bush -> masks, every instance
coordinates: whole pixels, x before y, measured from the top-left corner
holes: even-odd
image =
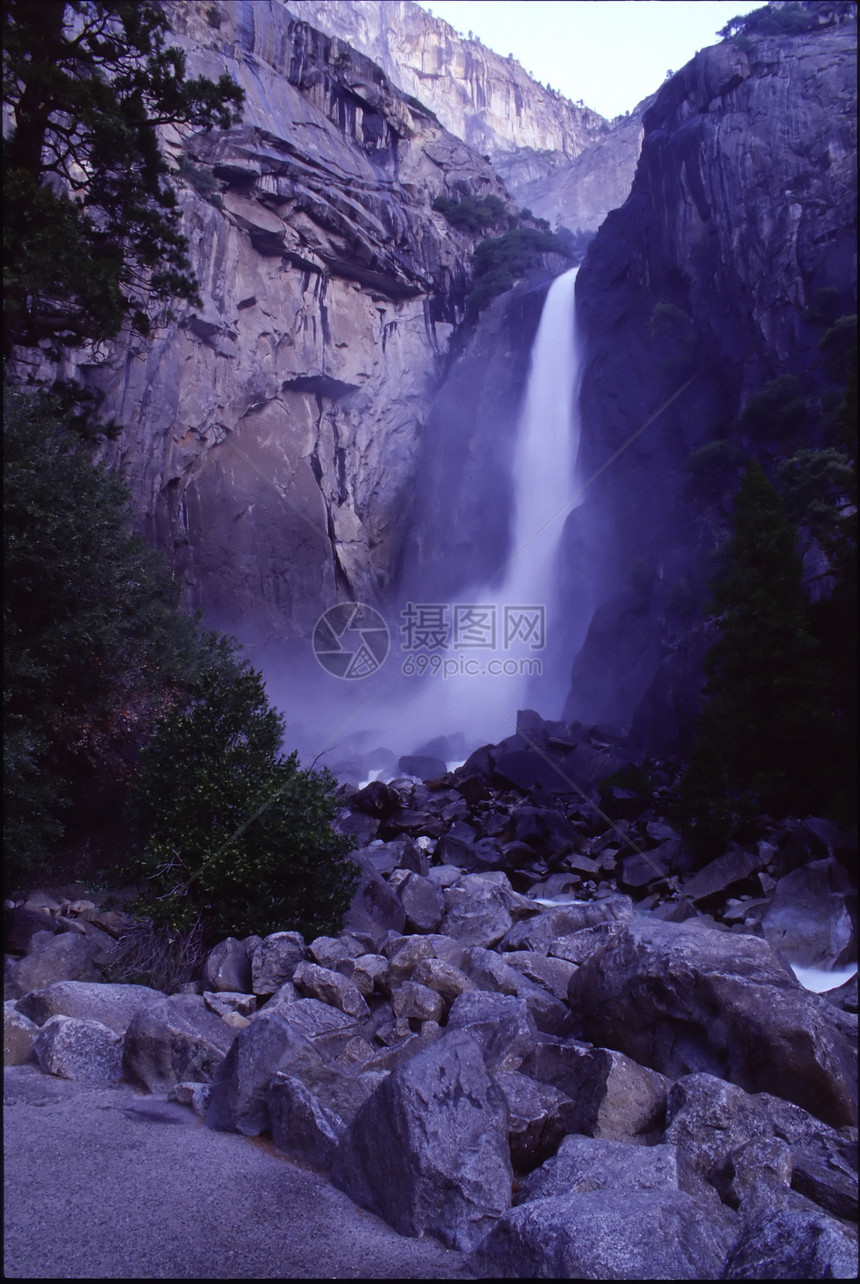
[[[453,198],[440,195],[433,202],[432,208],[443,215],[452,226],[473,233],[486,232],[489,228],[501,225],[507,220],[507,212],[503,201],[495,195],[480,197],[465,195]]]
[[[551,232],[529,227],[512,229],[501,237],[487,239],[478,245],[473,255],[474,287],[466,301],[466,318],[473,322],[482,309],[495,297],[511,287],[516,280],[540,268],[543,254],[551,252],[570,257],[566,246]]]
[[[140,743],[164,703],[176,699],[213,640],[175,610],[177,590],[159,556],[133,535],[124,479],[91,462],[91,449],[69,425],[70,419],[56,397],[7,391],[4,424],[5,473],[4,662],[4,831],[9,872],[15,877],[53,873],[68,878],[73,871],[58,867],[62,836],[80,823],[91,833],[95,816],[101,825],[122,815],[115,802],[122,795]]]
[[[145,847],[136,871],[146,890],[135,911],[182,932],[202,921],[206,942],[289,929],[302,932],[308,939],[338,930],[357,882],[357,868],[345,858],[351,844],[330,827],[336,808],[331,775],[300,769],[295,753],[285,758],[279,752],[283,729],[281,716],[268,705],[260,673],[236,661],[233,670],[214,667],[199,679],[191,706],[168,713],[144,754],[133,788],[133,815]]]
[[[781,441],[795,437],[806,425],[808,415],[806,399],[803,393],[803,385],[797,376],[783,375],[771,381],[750,397],[737,419],[735,427],[737,431],[751,433],[758,439],[775,439]]]

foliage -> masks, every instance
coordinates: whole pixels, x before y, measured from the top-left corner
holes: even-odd
[[[443,215],[452,226],[473,233],[483,233],[492,227],[497,227],[507,223],[507,211],[504,203],[499,197],[492,195],[477,197],[467,194],[452,198],[441,195],[434,200],[432,208]]]
[[[466,301],[466,318],[473,322],[482,309],[495,297],[511,287],[516,280],[540,268],[542,254],[553,252],[569,257],[566,247],[554,234],[545,230],[529,227],[518,227],[500,237],[484,240],[477,246],[473,255],[474,285]]]
[[[708,502],[719,502],[737,483],[740,469],[744,461],[743,451],[727,438],[720,438],[711,441],[691,452],[686,461],[686,467],[692,489]]]
[[[196,192],[204,199],[219,208],[223,206],[220,185],[209,170],[203,169],[193,164],[184,154],[180,159],[177,174],[180,179],[187,181]]]
[[[215,670],[202,673],[189,706],[168,712],[145,752],[133,788],[134,818],[146,845],[137,870],[147,889],[140,910],[175,929],[186,930],[200,919],[208,941],[291,928],[310,938],[337,930],[354,891],[357,868],[344,857],[351,844],[330,827],[335,810],[331,775],[300,769],[295,754],[285,758],[278,753],[283,729],[281,718],[267,703],[261,675],[246,665],[233,674]]]
[[[565,246],[568,254],[574,263],[578,264],[583,261],[589,245],[596,235],[596,230],[584,230],[578,227],[575,231],[560,225],[556,230],[556,236]]]
[[[653,781],[642,768],[635,764],[629,763],[597,782],[600,796],[603,800],[609,792],[612,787],[618,787],[643,796],[650,796],[654,789]]]
[[[213,650],[213,639],[199,633],[193,621],[175,611],[176,589],[157,555],[132,534],[125,482],[91,462],[90,450],[68,423],[61,401],[46,395],[7,392],[4,422],[4,512],[6,551],[4,568],[5,692],[4,698],[6,743],[4,828],[10,869],[17,874],[36,869],[45,861],[75,817],[109,810],[108,798],[128,778],[137,745],[158,708],[175,698],[201,656]]]
[[[783,375],[771,381],[750,397],[737,419],[735,428],[742,433],[748,433],[758,440],[774,439],[781,442],[794,437],[804,428],[808,419],[807,403],[801,380],[795,375]]]
[[[179,210],[158,140],[157,128],[166,124],[227,127],[237,119],[244,93],[225,74],[216,82],[186,77],[184,52],[166,45],[167,13],[151,0],[8,0],[4,8],[4,108],[12,124],[4,143],[4,250],[7,267],[4,352],[16,344],[33,346],[46,338],[61,346],[114,336],[128,315],[135,329],[146,333],[156,307],[173,296],[197,302],[196,286],[187,256],[187,241],[179,230]]]
[[[717,34],[724,38],[734,38],[747,51],[751,44],[749,37],[754,36],[764,37],[802,34],[812,29],[815,25],[815,17],[807,11],[803,5],[796,1],[785,4],[779,9],[766,5],[745,15],[738,16],[730,20]]]
[[[777,815],[819,806],[827,792],[827,760],[833,747],[816,646],[809,628],[807,605],[802,589],[796,530],[786,519],[778,495],[757,463],[749,462],[738,492],[723,573],[713,586],[715,608],[719,615],[719,635],[706,656],[706,700],[698,732],[698,745],[681,786],[688,803],[688,832],[724,827],[725,813],[720,796],[733,800],[733,811],[744,796],[753,796],[766,812]]]

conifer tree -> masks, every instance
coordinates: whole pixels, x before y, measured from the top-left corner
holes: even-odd
[[[828,719],[818,668],[817,648],[808,626],[808,607],[802,586],[802,566],[796,550],[797,533],[784,514],[779,496],[758,464],[749,462],[735,501],[732,533],[726,549],[724,571],[712,587],[715,610],[719,613],[719,635],[706,656],[706,700],[700,721],[698,741],[682,785],[688,817],[688,836],[694,839],[714,829],[713,820],[718,817],[717,834],[727,838],[725,795],[736,805],[745,798],[772,815],[805,812],[819,804],[827,791]]]

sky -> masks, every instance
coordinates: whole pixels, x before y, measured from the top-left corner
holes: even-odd
[[[700,49],[718,42],[716,32],[732,18],[760,7],[762,0],[750,4],[740,0],[419,0],[422,6],[466,36],[470,30],[487,46],[504,57],[512,52],[526,70],[573,101],[584,100],[585,104],[609,119],[630,110],[661,86],[668,70],[678,71]]]

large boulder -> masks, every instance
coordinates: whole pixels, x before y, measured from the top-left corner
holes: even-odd
[[[117,1083],[122,1077],[122,1036],[100,1022],[82,1020],[62,1015],[54,1015],[42,1026],[34,1042],[33,1055],[41,1071],[68,1079],[77,1080],[100,1086],[109,1086]]]
[[[581,965],[569,985],[569,998],[577,1033],[596,1044],[622,1051],[640,1063],[676,1079],[699,1071],[727,1079],[751,1092],[773,1090],[836,1127],[857,1121],[856,1048],[838,1025],[843,1014],[799,985],[790,969],[766,942],[753,937],[715,931],[691,922],[678,924],[644,919],[628,923]]]
[[[797,1279],[856,1279],[858,1270],[858,1250],[856,1233],[842,1223],[815,1209],[784,1208],[745,1227],[729,1254],[722,1279],[730,1280]]]
[[[53,1015],[65,1015],[83,1020],[98,1021],[120,1034],[124,1034],[134,1016],[143,1008],[151,1009],[162,1003],[165,997],[160,991],[144,985],[120,984],[104,984],[80,981],[58,981],[42,989],[31,992],[18,1001],[18,1009],[38,1025],[42,1025]]]
[[[771,904],[761,922],[763,937],[791,961],[802,965],[829,969],[840,967],[857,960],[856,892],[844,867],[834,857],[810,863],[785,875],[777,882]]]
[[[508,1113],[503,1094],[487,1072],[479,1046],[465,1031],[451,1030],[421,1054],[395,1069],[360,1109],[338,1149],[332,1172],[333,1182],[359,1204],[380,1215],[402,1234],[417,1236],[428,1232],[439,1236],[450,1248],[473,1249],[510,1204],[512,1173],[508,1144]]]
[[[175,994],[154,1005],[141,1008],[131,1020],[125,1033],[123,1052],[123,1067],[127,1076],[141,1083],[151,1092],[164,1092],[184,1080],[210,1082],[224,1059],[236,1034],[234,1029],[211,1011],[199,995]]]
[[[470,1261],[477,1277],[494,1278],[632,1279],[719,1279],[732,1241],[731,1229],[705,1215],[694,1197],[671,1187],[652,1189],[625,1189],[621,1198],[615,1188],[591,1188],[578,1193],[570,1192],[539,1198],[511,1210],[492,1229]]]

